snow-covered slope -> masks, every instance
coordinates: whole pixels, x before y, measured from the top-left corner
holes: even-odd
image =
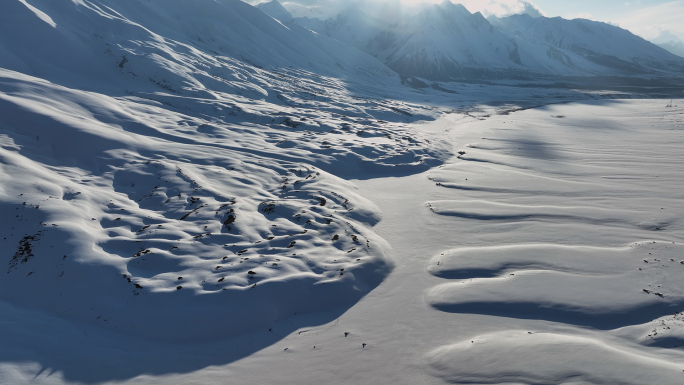
[[[441,4],[429,7],[415,17],[407,19],[407,25],[397,29],[403,32],[395,33],[393,42],[379,51],[376,56],[399,73],[435,79],[462,78],[514,78],[534,74],[538,76],[551,75],[591,75],[603,73],[607,69],[574,54],[571,62],[561,60],[547,53],[547,47],[536,43],[520,39],[514,35],[503,32],[493,26],[479,13],[472,14],[462,5],[446,1]]]
[[[359,4],[352,4],[334,17],[323,21],[317,18],[299,18],[295,19],[295,23],[334,39],[340,41],[369,53],[373,55],[374,51],[370,46],[372,39],[383,32],[391,28],[391,25],[369,15],[360,9]]]
[[[307,6],[294,2],[283,2],[281,5],[294,17],[301,18],[305,17],[318,18],[325,18],[329,11],[328,7],[317,6],[313,5]]]
[[[96,320],[102,327],[59,317],[0,300],[0,339],[0,383],[57,385],[90,383],[145,384],[160,382],[176,385],[233,382],[319,384],[445,384],[449,383],[516,384],[680,384],[684,367],[684,295],[682,173],[683,101],[678,99],[671,108],[668,100],[604,100],[548,106],[507,114],[495,114],[497,109],[481,105],[468,115],[453,113],[438,121],[417,125],[421,131],[448,138],[464,154],[421,174],[354,181],[360,194],[379,205],[384,218],[375,228],[392,245],[397,267],[378,288],[343,314],[336,310],[326,316],[293,315],[273,326],[234,338],[221,338],[227,319],[207,332],[210,341],[189,343],[151,342],[105,329],[112,320]],[[41,280],[61,267],[57,261],[34,251],[35,256],[4,276],[33,282],[41,295]],[[178,309],[170,317],[193,317],[198,327],[223,313],[205,312],[188,301],[168,301]],[[52,198],[37,209],[18,204],[13,209],[23,222],[4,216],[15,227],[58,201]],[[11,148],[7,152],[25,152],[33,137]],[[31,270],[40,259],[54,263],[51,269]],[[258,314],[240,311],[236,314],[259,322]],[[91,308],[94,322],[101,313],[104,303]],[[78,196],[70,202],[78,209],[85,207]],[[135,322],[145,324],[144,311],[135,315]],[[20,286],[16,283],[0,288],[0,293]],[[80,234],[101,236],[99,230]],[[170,295],[187,295],[184,288]],[[54,284],[49,290],[64,290]],[[144,293],[130,299],[145,299]]]
[[[110,87],[115,83],[121,88],[132,82],[140,84],[142,79],[182,93],[186,89],[211,89],[218,92],[229,89],[236,79],[221,61],[238,60],[258,67],[271,68],[296,67],[339,78],[358,77],[362,71],[375,79],[392,78],[391,71],[374,59],[352,48],[311,32],[296,25],[285,26],[269,17],[259,10],[238,0],[200,1],[192,4],[181,0],[161,1],[112,1],[84,2],[33,0],[32,4],[40,9],[47,21],[19,1],[3,2],[0,18],[0,67],[19,71],[46,79],[75,82],[82,78],[85,87],[95,81]],[[117,82],[111,76],[118,76]]]
[[[638,74],[656,71],[670,72],[675,71],[681,72],[684,68],[684,61],[659,47],[628,31],[609,24],[583,19],[567,20],[559,17],[553,18],[540,17],[534,18],[528,15],[515,15],[504,18],[490,17],[492,24],[504,32],[541,46],[547,45],[546,54],[570,65],[576,65],[572,62],[574,54],[584,58],[604,68],[602,71],[611,70],[616,74]]]
[[[409,18],[405,26],[398,28],[396,33],[381,40],[391,40],[390,44],[378,46],[377,57],[400,73],[431,78],[478,76],[489,71],[506,70],[520,70],[524,69],[516,42],[491,26],[480,13],[472,14],[462,5],[446,1],[441,4],[429,7],[415,17]]]
[[[377,209],[354,192],[353,186],[303,161],[307,156],[270,155],[263,140],[250,129],[241,129],[165,109],[162,104],[133,98],[118,98],[70,89],[33,78],[1,70],[0,105],[2,188],[0,210],[12,223],[3,228],[3,259],[7,273],[0,284],[1,299],[49,310],[60,315],[151,338],[194,341],[263,328],[287,314],[324,310],[347,304],[377,284],[390,266],[384,258],[383,242],[368,229],[381,217]]]
[[[351,47],[295,25],[286,26],[248,4],[235,0],[69,1],[33,0],[0,2],[0,211],[8,221],[0,230],[3,244],[0,259],[8,272],[0,284],[0,300],[50,311],[68,319],[95,324],[126,333],[167,340],[197,341],[262,329],[295,313],[323,311],[346,308],[374,288],[392,269],[385,242],[371,230],[382,216],[376,206],[357,194],[354,186],[334,175],[383,172],[411,172],[427,168],[443,150],[411,131],[406,122],[430,117],[428,107],[368,95],[364,88],[401,88],[398,76],[374,58]]]
[[[233,0],[0,0],[0,265],[0,384],[213,384],[226,383],[367,384],[526,383],[680,384],[684,367],[682,311],[684,304],[682,246],[682,100],[620,102],[606,98],[631,96],[609,92],[582,93],[578,90],[413,81],[414,87],[403,87],[400,77],[379,60],[352,47]],[[450,61],[476,66],[499,62],[496,72],[561,65],[548,56],[533,62],[533,43],[488,28],[482,18],[447,4],[397,26],[375,16],[382,35],[404,40],[371,41],[369,48],[385,52],[396,43],[398,57],[410,57],[403,47],[446,36],[474,44],[483,32],[496,47],[462,55],[462,46],[437,39],[425,50],[451,52]],[[431,26],[423,33],[398,29],[412,23]],[[521,64],[501,51],[517,45]],[[660,93],[674,90],[648,83]]]
[[[428,6],[414,18],[403,14],[384,18],[368,15],[357,6],[351,6],[335,18],[324,21],[313,19],[295,19],[296,23],[361,49],[376,57],[401,74],[435,78],[468,76],[469,72],[502,69],[522,69],[515,42],[491,26],[481,14],[471,14],[462,5],[444,1],[444,4]],[[378,15],[389,15],[390,7]]]

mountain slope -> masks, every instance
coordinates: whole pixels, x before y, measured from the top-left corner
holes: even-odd
[[[73,82],[83,79],[78,85],[87,86],[94,81],[111,87],[112,83],[108,77],[119,68],[128,73],[127,80],[153,79],[175,90],[205,82],[216,83],[216,77],[231,78],[228,73],[207,73],[206,66],[215,67],[222,56],[270,68],[295,67],[315,71],[320,74],[344,78],[363,76],[362,72],[377,79],[388,79],[394,76],[384,65],[356,50],[295,25],[286,27],[255,8],[238,0],[201,1],[190,4],[181,0],[161,1],[129,1],[124,3],[108,0],[78,3],[64,0],[53,1],[35,0],[33,4],[52,20],[55,25],[45,22],[19,1],[4,2],[0,16],[0,44],[3,54],[0,58],[0,67],[19,71],[46,79]]]
[[[504,32],[540,46],[548,46],[548,56],[564,57],[572,60],[574,54],[603,67],[602,74],[606,74],[610,71],[624,75],[657,72],[669,73],[684,70],[684,61],[649,42],[621,28],[604,23],[581,19],[568,20],[557,17],[553,18],[540,17],[534,18],[528,15],[514,15],[504,18],[490,17],[492,24]]]
[[[461,5],[446,1],[442,4],[429,7],[415,17],[407,19],[406,23],[399,28],[392,34],[385,34],[373,40],[378,50],[375,54],[390,67],[401,73],[435,79],[446,79],[453,77],[487,76],[498,71],[521,71],[529,68],[521,60],[521,52],[515,40],[493,28],[480,13],[472,14]]]
[[[373,49],[369,46],[372,38],[392,27],[390,23],[386,23],[369,15],[360,9],[357,4],[353,4],[345,9],[334,17],[323,21],[316,18],[298,18],[294,22],[319,33],[350,45],[370,54],[376,54]]]
[[[495,29],[479,14],[472,15],[463,6],[446,2],[441,5],[429,6],[416,17],[410,18],[403,14],[393,18],[382,18],[369,15],[356,6],[350,7],[334,18],[323,21],[315,19],[295,19],[295,22],[320,33],[356,47],[378,58],[399,73],[433,78],[448,74],[455,75],[468,68],[497,69],[505,68],[522,69],[517,54],[517,46],[512,40]]]
[[[202,341],[264,329],[297,313],[324,312],[318,322],[327,322],[332,309],[344,309],[375,288],[393,268],[386,243],[371,230],[382,216],[376,206],[356,193],[353,185],[337,176],[381,172],[415,172],[429,168],[440,149],[413,132],[406,122],[429,118],[427,107],[372,96],[366,89],[399,90],[399,77],[374,58],[351,47],[295,25],[289,27],[239,0],[166,0],[112,1],[35,0],[0,2],[0,213],[9,220],[0,230],[0,260],[7,274],[0,282],[0,301],[47,311],[77,323],[90,323],[122,333],[167,341]]]
[[[681,57],[684,57],[684,42],[680,41],[676,42],[674,41],[670,41],[670,42],[658,44],[658,46],[670,52],[671,53]]]

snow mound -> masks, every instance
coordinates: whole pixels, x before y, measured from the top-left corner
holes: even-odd
[[[428,178],[451,197],[424,203],[427,211],[460,227],[460,246],[439,252],[428,261],[426,271],[442,280],[424,291],[425,302],[438,311],[498,323],[497,331],[479,332],[466,339],[431,350],[425,357],[430,373],[448,382],[477,383],[641,384],[658,377],[658,383],[679,383],[682,371],[677,349],[684,345],[683,323],[684,291],[679,283],[684,277],[680,191],[681,155],[674,142],[681,139],[681,110],[659,99],[627,102],[587,103],[553,106],[489,118],[470,128],[474,132],[460,145],[455,163],[432,170]]]
[[[98,324],[124,332],[167,341],[199,341],[262,329],[297,312],[312,312],[348,306],[379,284],[391,268],[385,243],[370,229],[382,217],[376,206],[358,195],[352,185],[285,152],[264,151],[264,137],[257,127],[250,130],[166,109],[163,104],[129,97],[115,97],[70,89],[3,69],[0,88],[1,164],[0,209],[12,224],[3,228],[3,260],[6,264],[6,278],[1,282],[3,300],[49,310],[65,317]]]
[[[58,1],[3,2],[0,6],[0,73],[1,211],[12,220],[0,233],[4,247],[0,259],[6,264],[7,278],[1,284],[2,300],[51,311],[59,316],[165,341],[198,341],[268,329],[274,322],[298,313],[344,309],[375,288],[392,269],[385,242],[371,230],[381,217],[379,209],[338,176],[420,172],[448,155],[448,151],[409,126],[409,122],[432,118],[436,114],[429,106],[378,96],[377,89],[402,90],[398,76],[370,55],[295,25],[287,26],[240,0],[158,1]]]
[[[623,346],[616,346],[612,343],[582,336],[556,333],[536,333],[518,330],[512,330],[503,332],[479,335],[455,344],[438,348],[427,354],[425,358],[432,372],[447,382],[501,384],[521,383],[528,384],[604,384],[608,383],[631,384],[642,384],[651,382],[656,377],[659,384],[677,384],[681,382],[682,371],[680,366],[665,359]]]
[[[663,243],[640,242],[621,249],[609,249],[548,245],[502,247],[479,250],[455,250],[436,257],[429,266],[432,273],[459,281],[440,285],[427,292],[426,297],[431,305],[444,311],[504,315],[511,317],[543,319],[587,325],[597,328],[612,328],[652,321],[654,313],[673,313],[684,307],[684,291],[675,283],[684,278],[684,267],[681,246]]]

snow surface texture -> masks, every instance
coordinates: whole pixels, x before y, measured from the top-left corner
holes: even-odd
[[[401,79],[378,60],[339,42],[276,19],[242,2],[229,0],[76,1],[24,0],[0,2],[0,212],[5,220],[0,235],[4,279],[0,281],[0,383],[237,383],[643,383],[646,377],[664,384],[682,382],[682,352],[681,227],[682,101],[616,101],[634,94],[424,82],[419,79]],[[551,107],[541,105],[579,100],[585,103]]]
[[[117,316],[97,326],[63,314],[63,319],[4,298],[1,321],[14,327],[4,330],[1,379],[2,383],[44,383],[103,382],[150,383],[163,376],[164,383],[213,382],[228,374],[236,381],[318,383],[331,378],[330,383],[440,383],[611,384],[680,384],[684,362],[683,290],[681,175],[682,109],[657,100],[580,102],[496,115],[484,105],[468,114],[450,114],[432,123],[415,126],[427,135],[446,135],[463,154],[441,166],[417,175],[355,181],[362,194],[379,205],[384,217],[374,230],[394,247],[390,251],[397,262],[395,271],[375,290],[340,317],[331,321],[320,315],[293,315],[267,329],[221,339],[222,327],[210,328],[216,337],[182,344],[146,342],[107,327]],[[78,202],[123,196],[92,197],[88,191],[104,183],[104,178],[76,185],[83,194],[64,194],[62,199],[45,197],[40,201],[7,207],[21,217],[12,225],[44,230],[35,250],[31,238],[19,240],[19,245],[36,255],[26,262],[8,255],[11,293],[21,284],[24,302],[33,288],[46,288],[40,280],[63,286],[77,264],[57,257],[42,265],[39,250],[62,242],[46,242],[54,231],[65,233],[80,220],[58,221],[74,204],[90,211],[103,206]],[[29,185],[36,178],[14,178],[12,182],[39,198],[38,187],[55,197],[46,181],[67,173],[23,168],[23,174],[45,172],[40,186]],[[4,171],[30,146],[9,143],[8,134],[3,139]],[[192,310],[197,325],[206,314],[195,296],[192,303],[176,298],[167,304]],[[133,296],[128,286],[129,300],[161,301],[161,291]],[[55,216],[38,227],[25,219],[45,213]],[[130,167],[165,169],[156,163],[133,162]],[[187,256],[200,274],[209,274],[198,259]],[[96,274],[92,265],[108,264],[91,260],[82,274]],[[175,219],[167,226],[181,232],[184,224]],[[112,285],[131,285],[112,273]],[[193,243],[195,250],[211,247],[202,240]],[[128,241],[99,235],[106,243]],[[91,238],[111,230],[89,230]],[[112,228],[132,237],[133,230]],[[122,259],[108,253],[100,258]],[[248,309],[251,322],[259,318]],[[259,275],[269,266],[257,266]],[[320,207],[311,199],[308,208]],[[615,132],[624,140],[615,143]],[[80,288],[89,282],[81,277]]]
[[[436,109],[418,102],[426,92],[406,93],[397,76],[371,56],[296,26],[288,27],[241,1],[205,1],[189,6],[185,1],[139,3],[46,1],[3,3],[0,66],[0,121],[2,125],[3,213],[14,221],[2,230],[8,278],[2,282],[2,298],[152,338],[195,341],[268,328],[275,321],[303,311],[309,312],[348,306],[382,281],[393,265],[387,255],[387,245],[369,229],[382,218],[378,209],[338,176],[421,172],[445,159],[450,151],[438,140],[431,141],[407,123],[438,116]],[[556,100],[588,96],[555,89],[541,94]],[[200,314],[213,314],[195,325],[196,313],[177,313],[177,309],[195,303]],[[403,91],[408,101],[387,98],[367,90]],[[430,89],[440,98],[452,98],[458,91]],[[171,27],[166,20],[184,20]],[[511,94],[511,104],[522,96]]]
[[[315,167],[289,160],[264,156],[264,152],[246,144],[239,149],[184,138],[183,131],[216,133],[226,142],[250,143],[249,136],[176,115],[147,106],[112,99],[27,80],[14,85],[3,82],[0,106],[3,127],[2,142],[3,215],[16,217],[3,235],[5,259],[9,260],[6,277],[2,282],[4,298],[87,318],[93,315],[116,328],[133,330],[143,335],[195,340],[265,325],[287,313],[330,306],[337,290],[350,290],[350,294],[368,292],[386,273],[390,266],[384,257],[384,243],[366,228],[379,220],[380,214],[373,204],[358,196],[351,185]],[[205,326],[178,334],[180,329],[196,322],[194,313],[173,314],[191,302],[212,316]],[[252,313],[255,319],[230,316],[240,312]],[[42,94],[20,95],[39,86]],[[208,331],[218,322],[226,327],[220,331]],[[225,296],[227,304],[211,296]],[[56,288],[39,295],[41,288]],[[143,323],[137,315],[147,312]]]
[[[381,218],[375,205],[359,196],[352,185],[326,172],[412,168],[425,167],[433,158],[427,144],[402,127],[418,111],[399,102],[364,99],[350,95],[340,79],[347,68],[324,61],[361,58],[353,63],[379,81],[398,82],[379,62],[353,50],[299,28],[303,34],[282,41],[298,45],[294,48],[272,42],[271,60],[286,62],[298,48],[302,54],[319,49],[324,68],[335,68],[336,79],[291,68],[266,70],[260,65],[213,54],[148,30],[175,34],[158,18],[175,17],[183,11],[187,24],[176,29],[211,28],[206,19],[210,11],[217,28],[252,28],[250,39],[262,38],[262,44],[293,31],[241,1],[203,2],[204,7],[187,7],[188,2],[138,2],[113,8],[114,2],[32,2],[38,9],[21,2],[3,3],[2,47],[10,53],[1,57],[2,66],[40,76],[44,79],[0,69],[0,121],[2,125],[2,213],[13,220],[3,228],[3,259],[8,260],[7,275],[2,284],[2,298],[152,338],[195,341],[262,329],[291,314],[346,306],[376,286],[391,269],[384,242],[368,229]],[[248,43],[213,40],[224,33],[199,33],[218,49],[228,43],[249,50]],[[59,48],[51,64],[34,54]],[[146,28],[125,16],[123,10],[145,20]],[[239,33],[224,31],[227,38],[241,38]],[[40,44],[39,50],[25,50],[26,44]],[[260,30],[280,29],[279,33],[260,34]],[[178,312],[193,303],[194,312]],[[136,6],[149,8],[149,12],[132,11]],[[92,36],[73,33],[92,30]]]
[[[425,291],[426,302],[440,311],[548,321],[577,326],[562,332],[547,330],[508,330],[470,336],[460,342],[435,349],[425,357],[435,375],[459,383],[604,383],[641,384],[653,382],[673,384],[682,382],[681,351],[675,361],[655,354],[659,349],[643,349],[634,344],[672,349],[684,346],[680,314],[684,306],[684,249],[680,244],[683,232],[681,220],[684,210],[680,188],[682,156],[677,149],[682,139],[682,110],[672,111],[659,101],[613,105],[559,108],[568,114],[549,115],[547,109],[514,115],[482,137],[465,145],[458,162],[430,173],[430,178],[442,188],[458,191],[459,199],[431,201],[426,204],[433,213],[469,223],[463,234],[489,234],[490,246],[461,247],[441,252],[428,262],[428,272],[448,281]],[[555,362],[544,363],[551,356]]]

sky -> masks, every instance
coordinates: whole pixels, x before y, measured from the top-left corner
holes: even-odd
[[[647,39],[653,39],[664,31],[669,31],[684,41],[684,1],[652,0],[638,0],[634,1],[616,0],[574,0],[570,1],[548,0],[534,0],[534,4],[547,16],[560,16],[566,18],[575,18],[580,17],[615,24]],[[463,1],[474,3],[473,6],[482,8],[488,1]],[[522,1],[516,0],[509,1],[501,0],[500,2],[509,2],[522,3]]]
[[[574,0],[570,1],[562,0],[451,0],[455,3],[459,2],[466,6],[472,13],[477,11],[487,14],[494,14],[499,16],[514,13],[520,13],[531,8],[539,11],[542,15],[550,17],[558,16],[569,19],[578,18],[583,18],[615,24],[647,39],[653,39],[664,32],[669,32],[684,41],[684,0]],[[417,3],[424,0],[403,0],[407,2]],[[440,2],[444,0],[433,0],[430,2]]]
[[[524,12],[552,17],[558,16],[569,19],[578,18],[583,18],[610,23],[619,26],[647,39],[651,40],[667,32],[684,41],[684,0],[535,0],[450,0],[455,3],[460,2],[471,12],[482,12],[485,16],[492,15],[502,16]],[[342,4],[352,2],[344,0],[279,0],[283,3],[291,2],[303,5]],[[422,2],[440,3],[444,0],[400,0],[405,4],[418,4]],[[252,3],[258,3],[268,0],[246,0]]]

